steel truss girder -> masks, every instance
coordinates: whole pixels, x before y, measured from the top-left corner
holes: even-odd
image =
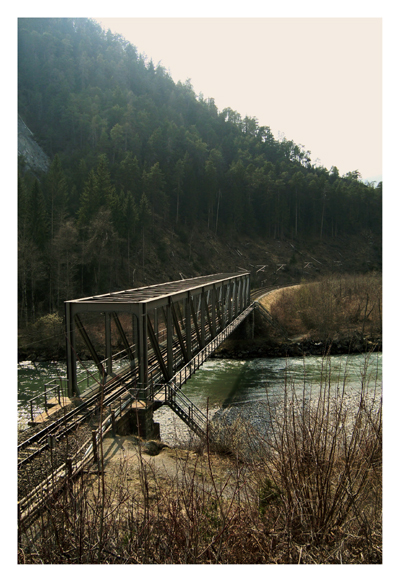
[[[112,315],[117,329],[124,346],[125,349],[130,361],[134,361],[134,356],[133,354],[125,333],[122,326],[118,316],[116,312],[112,312]]]
[[[147,317],[147,327],[150,341],[164,377],[165,381],[170,381],[171,377],[168,372],[168,370],[165,364],[158,341],[151,322],[149,315]]]
[[[107,369],[107,375],[112,374],[111,333],[111,316],[114,321],[133,369],[137,369],[138,383],[145,388],[149,381],[149,364],[153,367],[155,360],[164,379],[173,377],[176,367],[190,362],[193,356],[219,333],[250,304],[250,273],[235,273],[209,276],[148,287],[65,302],[67,350],[68,387],[70,395],[79,393],[77,383],[76,360],[76,329],[80,332],[91,355],[98,366],[101,374],[105,374],[103,366],[98,357],[90,340],[88,331],[79,323],[78,313],[92,312],[104,314]],[[131,314],[133,345],[130,345],[126,333],[118,316],[120,312]],[[164,312],[166,341],[159,339],[159,312]]]
[[[181,350],[184,357],[185,363],[188,363],[189,360],[185,344],[183,338],[178,318],[175,307],[173,302],[171,302],[171,309],[174,325],[178,338]],[[182,315],[181,318],[182,320]]]
[[[92,357],[98,368],[100,374],[103,379],[106,374],[103,366],[93,345],[86,331],[78,314],[76,314],[74,320],[75,318],[76,327],[85,343]]]

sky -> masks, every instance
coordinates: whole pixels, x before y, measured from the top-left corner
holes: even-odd
[[[379,182],[382,178],[382,18],[328,18],[275,18],[258,17],[214,18],[210,17],[94,18],[105,28],[122,35],[155,63],[164,66],[175,82],[190,79],[195,93],[214,100],[220,112],[227,106],[244,116],[256,117],[261,125],[269,126],[276,139],[286,138],[310,151],[312,163],[330,168],[336,165],[341,175],[357,169],[364,180]]]

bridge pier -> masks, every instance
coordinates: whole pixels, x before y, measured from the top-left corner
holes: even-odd
[[[153,416],[154,410],[154,405],[153,403],[146,405],[140,402],[135,401],[121,417],[116,420],[116,432],[119,436],[136,435],[146,440],[155,439],[160,439],[160,427],[159,423],[154,422]]]

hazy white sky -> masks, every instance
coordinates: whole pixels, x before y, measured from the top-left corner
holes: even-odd
[[[156,63],[160,62],[170,73],[174,81],[190,79],[196,94],[214,98],[219,111],[228,106],[245,116],[256,117],[261,125],[268,125],[277,139],[283,135],[311,151],[311,159],[329,168],[335,164],[341,174],[358,169],[364,180],[380,180],[382,175],[382,18],[376,18],[159,18],[143,18],[95,18],[105,28],[121,34]]]

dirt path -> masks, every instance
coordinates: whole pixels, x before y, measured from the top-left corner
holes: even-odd
[[[210,453],[210,463],[206,452],[200,453],[185,449],[164,447],[157,455],[149,455],[146,451],[146,442],[139,443],[135,435],[126,436],[106,437],[103,442],[103,446],[105,481],[110,487],[125,486],[131,490],[137,491],[143,484],[143,474],[146,474],[151,487],[155,487],[161,482],[189,484],[194,481],[206,491],[212,491],[216,486],[218,490],[224,489],[224,496],[233,494],[235,478],[237,474],[237,467],[232,459]],[[212,468],[212,475],[210,469],[210,464]]]
[[[170,476],[177,475],[177,466],[179,462],[183,462],[195,461],[196,453],[190,451],[170,448],[166,446],[156,455],[151,455],[146,452],[146,442],[139,443],[137,437],[133,435],[124,436],[106,437],[103,442],[103,450],[105,466],[106,471],[112,469],[125,463],[131,468],[139,468],[142,462],[151,466],[158,472],[164,472]]]

